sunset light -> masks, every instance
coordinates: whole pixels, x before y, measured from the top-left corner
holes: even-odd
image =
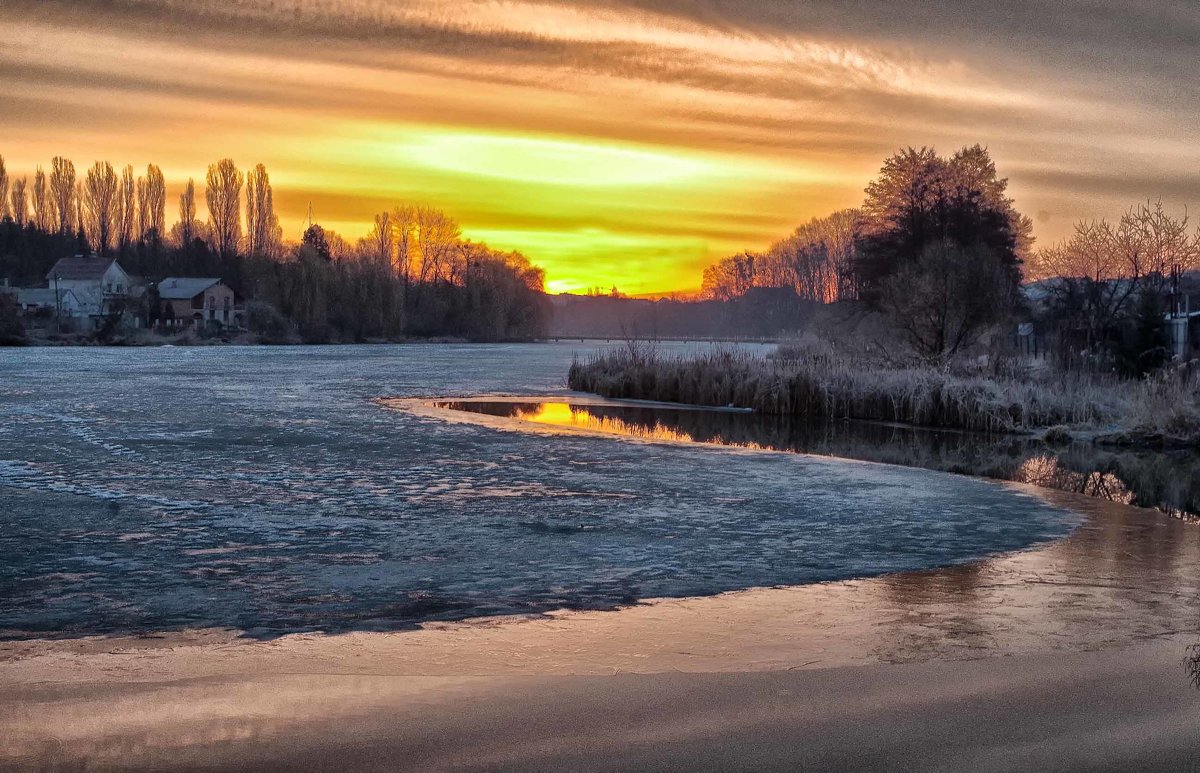
[[[0,0],[0,769],[194,771],[823,771],[1196,770],[1200,748],[1200,158],[1200,4],[1183,0]]]
[[[809,218],[857,204],[880,159],[905,143],[950,149],[973,141],[985,143],[1011,179],[1012,191],[1043,241],[1062,237],[1076,218],[1114,215],[1128,201],[1197,190],[1183,175],[1199,136],[1186,106],[1168,112],[1130,82],[1108,81],[1112,99],[1093,90],[1088,53],[1037,55],[1067,30],[1016,27],[1009,51],[968,21],[906,21],[881,34],[870,14],[838,19],[829,7],[784,14],[771,5],[737,4],[738,13],[533,2],[311,2],[186,3],[159,0],[139,4],[18,2],[0,10],[6,32],[0,97],[5,101],[4,154],[12,174],[29,175],[56,155],[163,167],[170,198],[215,159],[230,156],[246,169],[263,162],[272,173],[284,234],[298,239],[311,207],[317,220],[351,241],[367,232],[374,213],[403,203],[428,204],[454,214],[467,238],[497,241],[544,266],[552,289],[619,286],[632,293],[695,289],[705,264],[742,250],[763,248]],[[1123,140],[1147,136],[1160,154],[1150,160]],[[51,116],[55,132],[40,128]]]

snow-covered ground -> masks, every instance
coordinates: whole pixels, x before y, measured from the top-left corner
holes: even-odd
[[[268,635],[291,630],[396,627],[426,619],[542,611],[565,606],[606,608],[640,598],[699,595],[757,586],[806,583],[957,563],[1063,536],[1079,518],[1011,487],[946,474],[833,459],[672,444],[648,444],[597,436],[526,434],[386,409],[372,398],[563,392],[571,356],[592,352],[592,344],[0,350],[0,630],[16,636],[76,635],[222,626]]]

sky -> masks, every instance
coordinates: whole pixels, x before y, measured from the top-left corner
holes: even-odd
[[[0,154],[18,178],[64,154],[82,170],[96,160],[162,167],[168,182],[168,223],[181,185],[219,158],[268,166],[286,238],[299,238],[311,202],[316,221],[352,240],[366,233],[374,213],[406,202],[435,205],[456,217],[467,237],[523,252],[546,270],[552,292],[616,286],[631,295],[695,289],[705,264],[743,249],[762,249],[807,219],[861,203],[864,188],[887,156],[904,146],[932,145],[945,155],[968,143],[986,145],[1042,245],[1065,237],[1076,220],[1118,216],[1133,203],[1159,197],[1175,212],[1200,201],[1200,14],[1194,1],[1129,3],[1107,0],[917,2],[913,0],[693,0],[579,1],[373,0],[1,0],[0,5]]]

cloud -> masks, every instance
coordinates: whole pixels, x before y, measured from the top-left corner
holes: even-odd
[[[0,49],[0,123],[11,168],[28,169],[57,153],[110,157],[115,162],[160,162],[175,186],[219,156],[267,163],[279,188],[286,226],[294,226],[314,198],[354,237],[384,201],[427,199],[459,214],[466,231],[528,237],[530,256],[585,284],[611,284],[612,275],[584,281],[586,271],[635,272],[645,255],[672,256],[677,268],[658,267],[654,289],[693,285],[696,258],[765,245],[812,215],[855,203],[885,155],[904,145],[987,144],[1045,239],[1066,233],[1074,216],[1113,215],[1114,198],[1157,186],[1163,196],[1191,196],[1200,99],[1192,72],[1200,21],[1188,4],[1069,0],[1050,7],[1035,2],[793,2],[789,0],[643,0],[639,2],[534,2],[530,0],[242,0],[10,0],[0,8],[6,45]],[[586,261],[589,227],[603,262]]]

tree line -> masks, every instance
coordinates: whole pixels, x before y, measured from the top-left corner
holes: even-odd
[[[975,144],[944,158],[930,148],[907,148],[886,159],[877,178],[867,185],[862,206],[812,220],[762,253],[747,252],[721,260],[704,271],[701,293],[711,299],[738,298],[754,287],[789,287],[802,299],[823,303],[854,300],[884,315],[918,355],[943,363],[977,343],[984,334],[1018,318],[1034,320],[1053,332],[1062,353],[1078,353],[1095,367],[1143,374],[1166,360],[1164,309],[1182,274],[1200,266],[1200,230],[1189,230],[1188,217],[1171,217],[1158,202],[1132,208],[1116,225],[1103,221],[1080,223],[1071,239],[1035,252],[1031,221],[1018,211],[986,148]],[[1035,288],[1021,292],[1025,280],[1040,280]]]
[[[432,207],[405,203],[375,215],[370,232],[352,243],[313,222],[298,243],[285,242],[276,211],[269,173],[261,163],[245,174],[230,158],[211,163],[201,184],[208,218],[197,217],[197,181],[189,178],[178,197],[178,219],[166,229],[166,184],[161,169],[151,163],[141,175],[128,165],[119,172],[102,160],[79,175],[69,158],[54,157],[47,173],[39,166],[30,185],[27,178],[11,179],[0,156],[0,275],[18,284],[39,284],[56,259],[87,250],[119,259],[124,269],[152,284],[167,276],[218,276],[249,300],[249,326],[265,336],[283,339],[297,335],[307,341],[438,336],[491,340],[534,338],[544,334],[550,312],[544,294],[544,272],[520,253],[499,251],[463,238],[459,225],[449,214]],[[158,308],[151,298],[146,313],[153,322]]]

